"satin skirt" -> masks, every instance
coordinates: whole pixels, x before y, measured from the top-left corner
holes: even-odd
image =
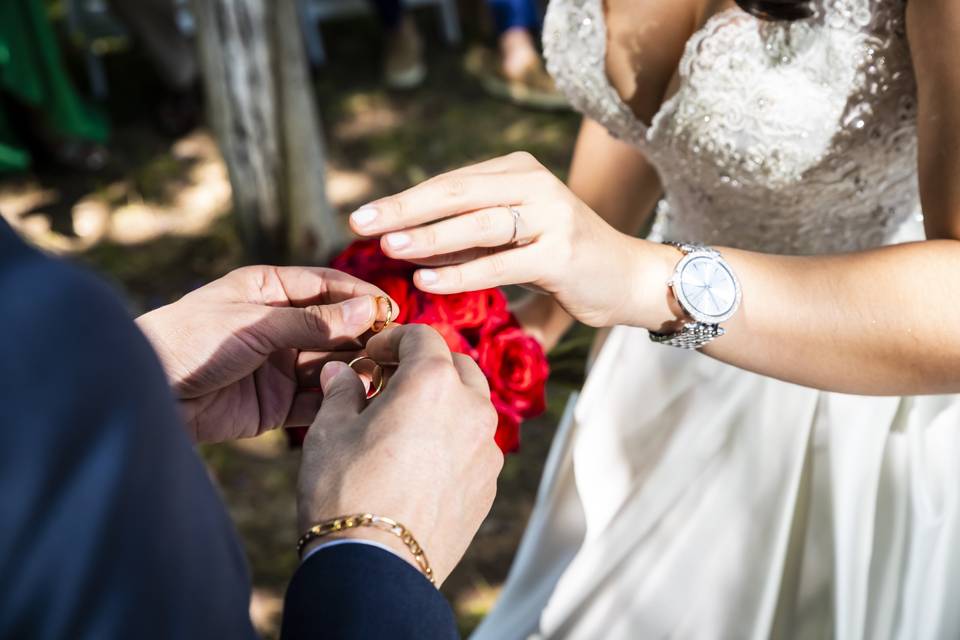
[[[956,396],[864,397],[822,392],[742,371],[704,356],[651,343],[644,330],[620,327],[612,330],[595,360],[582,393],[572,403],[555,440],[529,526],[497,605],[475,634],[475,640],[546,638],[609,639],[679,638],[960,639],[960,405]]]

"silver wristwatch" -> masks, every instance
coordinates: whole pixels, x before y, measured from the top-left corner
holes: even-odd
[[[701,245],[667,242],[681,251],[684,255],[677,265],[668,284],[681,308],[693,320],[686,322],[678,331],[667,333],[650,332],[650,339],[655,342],[685,349],[698,349],[724,334],[725,330],[719,325],[735,314],[741,302],[741,286],[732,269],[717,250]]]

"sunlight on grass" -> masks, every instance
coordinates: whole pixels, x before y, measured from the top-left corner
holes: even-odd
[[[501,592],[503,586],[493,586],[483,583],[476,586],[472,589],[466,591],[459,596],[453,604],[461,634],[465,637],[476,628],[487,614],[491,611]]]
[[[155,156],[131,170],[124,179],[113,181],[85,193],[73,194],[73,202],[68,201],[69,194],[28,181],[5,186],[0,191],[0,209],[7,220],[33,243],[47,250],[62,253],[81,253],[105,241],[122,245],[144,244],[164,236],[197,237],[209,233],[212,224],[230,211],[231,193],[227,172],[214,141],[208,133],[198,132],[177,141],[167,153]]]
[[[254,588],[251,595],[250,614],[254,627],[264,640],[268,640],[278,637],[276,632],[280,625],[283,606],[283,592],[271,589]]]
[[[288,447],[285,435],[281,429],[277,429],[265,433],[255,438],[246,438],[225,443],[225,446],[233,448],[246,454],[260,458],[265,460],[278,458],[288,453]]]

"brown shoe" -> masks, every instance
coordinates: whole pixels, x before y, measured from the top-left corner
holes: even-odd
[[[520,106],[549,110],[568,109],[570,105],[556,87],[553,80],[545,70],[542,60],[538,59],[518,78],[508,78],[504,73],[498,57],[494,52],[484,48],[475,48],[468,53],[465,60],[465,66],[468,72],[479,80],[486,91],[495,96],[506,99]]]
[[[404,18],[399,27],[387,36],[386,49],[384,63],[384,72],[385,82],[390,89],[407,90],[417,87],[424,81],[426,74],[426,66],[423,59],[423,45],[419,34],[413,21],[408,18]]]

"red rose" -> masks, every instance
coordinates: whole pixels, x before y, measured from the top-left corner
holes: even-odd
[[[397,274],[409,275],[417,268],[410,263],[387,257],[381,250],[379,240],[375,239],[355,241],[350,245],[331,262],[331,267],[363,279],[367,279],[376,275]]]
[[[439,296],[437,301],[445,310],[448,318],[452,325],[458,329],[476,329],[505,322],[509,317],[506,298],[499,289],[489,289],[479,291]]]
[[[491,390],[496,404],[504,406],[521,418],[532,418],[545,411],[545,387],[549,372],[549,367],[542,348],[538,342],[517,326],[510,325],[484,338],[478,347],[478,363],[490,382]]]
[[[519,449],[520,435],[520,420],[508,412],[498,412],[499,420],[495,436],[496,443],[504,454],[515,452]]]

